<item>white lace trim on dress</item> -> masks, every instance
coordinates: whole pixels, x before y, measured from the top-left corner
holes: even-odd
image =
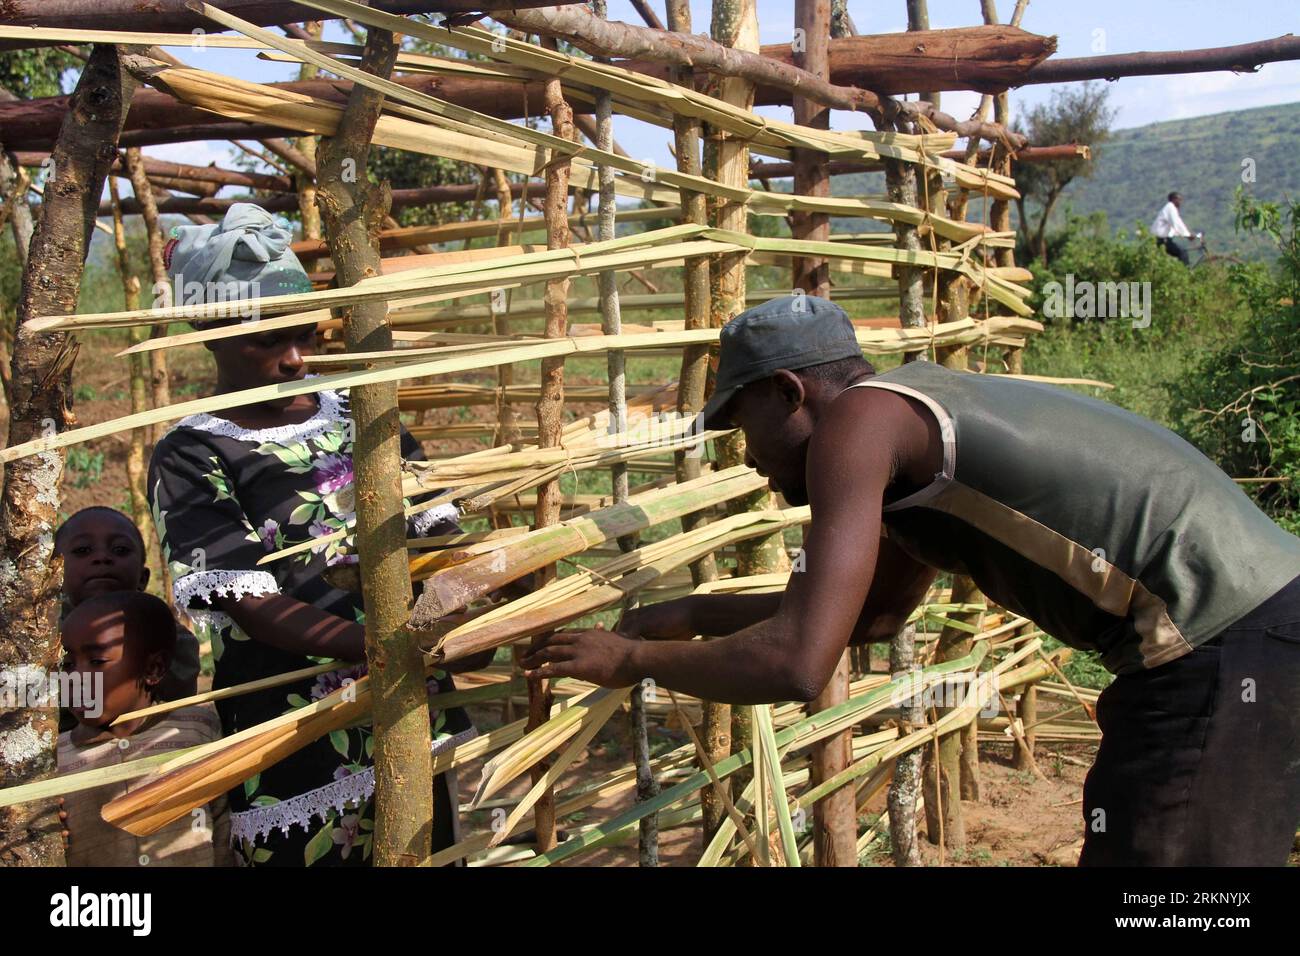
[[[212,596],[233,597],[237,599],[248,595],[259,596],[281,592],[275,577],[266,571],[246,570],[209,570],[192,572],[176,579],[173,585],[174,598],[178,607],[187,608],[193,599],[200,597],[208,604],[212,604]]]
[[[276,803],[231,814],[231,844],[245,841],[253,843],[277,829],[286,835],[293,826],[301,826],[305,831],[309,829],[312,819],[317,818],[324,824],[331,808],[341,814],[349,806],[357,808],[374,794],[374,767],[363,770],[294,797]],[[431,754],[436,755],[446,750],[462,745],[477,736],[477,730],[471,728],[458,734],[434,741],[431,747]]]
[[[187,427],[247,442],[283,444],[290,441],[304,442],[316,438],[337,426],[338,422],[349,417],[344,398],[336,391],[325,389],[318,392],[318,411],[301,423],[258,429],[246,429],[228,420],[209,413],[202,413],[184,418],[175,424],[176,428]]]

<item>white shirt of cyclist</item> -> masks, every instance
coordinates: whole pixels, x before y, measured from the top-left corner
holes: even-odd
[[[1164,239],[1172,236],[1185,237],[1190,237],[1191,233],[1181,218],[1178,207],[1171,201],[1166,203],[1153,222],[1150,232],[1157,238]]]

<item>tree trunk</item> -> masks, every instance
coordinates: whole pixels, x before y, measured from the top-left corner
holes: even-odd
[[[45,213],[33,236],[21,286],[11,376],[13,393],[9,439],[11,446],[73,426],[71,372],[77,348],[67,332],[33,333],[21,327],[31,317],[74,314],[97,207],[136,83],[121,67],[123,48],[96,44],[72,95],[53,152],[54,170],[45,190]],[[56,623],[63,568],[51,553],[60,500],[64,459],[62,451],[49,451],[17,460],[6,466],[0,513],[0,667],[41,680],[60,667],[60,644]],[[56,771],[57,707],[22,707],[0,712],[0,788],[32,781]],[[64,859],[61,829],[54,800],[0,808],[0,862],[9,865],[61,865]]]
[[[353,387],[349,398],[355,430],[353,458],[356,497],[356,542],[360,558],[365,611],[366,655],[374,697],[373,711],[376,812],[374,862],[380,866],[422,866],[430,858],[434,808],[429,707],[422,654],[405,629],[412,601],[400,474],[401,453],[396,382]],[[339,286],[350,286],[381,272],[377,235],[388,206],[388,187],[372,185],[366,171],[371,137],[383,104],[382,94],[355,85],[337,136],[321,141],[318,199]],[[356,304],[344,310],[344,332],[349,352],[385,351],[394,346],[384,301]],[[391,32],[372,29],[367,35],[361,68],[380,77],[389,77],[399,49]]]

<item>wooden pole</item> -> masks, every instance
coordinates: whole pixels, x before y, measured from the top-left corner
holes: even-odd
[[[683,282],[685,328],[690,329],[708,328],[711,322],[710,261],[706,256],[685,259]],[[687,347],[683,351],[677,398],[677,410],[683,414],[696,414],[704,405],[709,368],[707,347]],[[700,730],[703,746],[711,762],[728,755],[731,749],[731,709],[729,705],[704,701],[702,708],[702,724]],[[677,113],[673,120],[675,154],[679,171],[695,175],[702,175],[701,150],[702,127],[700,120]],[[727,814],[726,805],[714,787],[701,790],[702,846],[706,848]],[[689,0],[667,0],[666,9],[669,30],[689,35],[693,30]],[[706,198],[702,193],[682,190],[683,221],[703,225],[709,220]],[[676,455],[677,481],[684,482],[698,478],[702,472],[702,455],[682,452]],[[691,564],[692,581],[697,585],[718,579],[715,557],[710,554]],[[694,86],[694,71],[681,66],[673,73],[674,82]],[[703,515],[693,514],[682,517],[683,530],[689,531],[703,523]],[[718,784],[730,792],[730,781]]]
[[[161,552],[147,496],[147,466],[145,458],[147,428],[131,429],[127,460],[128,490],[133,519],[144,543],[146,563],[153,581],[163,581]],[[123,219],[120,210],[120,196],[116,179],[110,175],[108,182],[110,200],[114,208],[113,237],[117,266],[123,287],[125,308],[130,311],[140,308],[140,282],[131,266]],[[150,408],[146,378],[145,355],[133,352],[128,358],[129,392],[132,414],[147,412]],[[135,327],[130,330],[130,341],[134,346],[148,338],[148,330],[143,327]]]
[[[302,239],[321,239],[321,220],[316,200],[317,186],[315,177],[298,168],[294,176],[294,184],[298,197]],[[300,153],[311,162],[318,161],[318,138],[312,134],[295,138],[294,144]],[[306,33],[314,40],[320,40],[323,30],[323,21],[309,21],[303,24]],[[319,74],[319,68],[312,64],[303,62],[299,70],[299,81],[315,79]]]
[[[921,754],[915,750],[898,757],[887,797],[887,803],[893,860],[896,866],[921,866],[922,862],[920,855],[916,821],[918,797],[921,789]],[[915,657],[915,627],[907,624],[891,642],[889,658],[890,673],[894,678],[920,672]],[[901,715],[899,734],[903,737],[925,725],[925,715],[920,694],[910,697]]]
[[[857,827],[855,797],[853,788],[840,788],[813,805],[815,865],[853,867],[857,865]],[[819,78],[828,78],[831,17],[830,0],[795,0],[794,64]],[[850,729],[814,744],[811,754],[810,783],[815,786],[846,770],[852,759],[852,733]],[[831,195],[827,154],[817,151],[795,150],[794,190],[795,194],[820,197]],[[826,298],[830,297],[829,261],[822,257],[795,258],[792,282],[795,292]],[[849,653],[846,649],[827,684],[808,709],[814,714],[846,702],[849,695],[850,672]],[[796,212],[790,215],[793,238],[828,242],[830,235],[829,216]],[[795,123],[818,129],[829,129],[829,109],[818,103],[796,95],[793,102]]]
[[[996,231],[1011,232],[1010,202],[1006,200],[995,200],[991,205],[990,215],[991,225]],[[1004,144],[994,143],[991,165],[994,172],[1010,175],[1011,171],[1011,157]],[[994,121],[1009,129],[1010,118],[1009,107],[1009,94],[1004,91],[997,94],[994,101]],[[999,267],[1014,267],[1015,255],[1015,248],[1006,248],[995,251],[995,261]],[[1011,19],[1011,25],[1018,28],[1030,0],[1018,0]]]
[[[538,448],[548,448],[560,445],[563,405],[564,361],[562,357],[541,360],[540,398],[537,406]],[[570,239],[567,210],[568,189],[571,162],[565,157],[553,157],[545,170],[546,190],[544,204],[548,249],[568,248]],[[557,338],[567,335],[567,301],[569,278],[547,280],[544,296],[546,338]],[[552,77],[546,81],[544,110],[550,116],[554,134],[569,141],[574,138],[571,107],[564,98],[560,78]],[[534,806],[534,817],[538,853],[546,852],[555,845],[555,807],[553,790],[548,790]],[[559,523],[562,497],[558,479],[538,486],[534,526],[541,528]],[[551,703],[550,681],[532,678],[529,683],[529,731],[548,720]],[[541,569],[535,577],[537,587],[555,579],[556,570],[553,564]],[[540,781],[550,763],[544,760],[533,769],[533,783]],[[555,40],[543,40],[544,47],[556,50]]]
[[[630,694],[630,722],[632,730],[633,756],[637,774],[637,801],[642,802],[653,798],[660,791],[651,764],[644,686],[639,683]],[[611,348],[607,354],[609,390],[610,433],[623,433],[627,427],[626,374],[625,352]],[[605,163],[598,167],[599,189],[599,240],[610,240],[616,237],[616,199],[614,170]],[[621,334],[621,316],[616,274],[611,271],[598,274],[603,334]],[[658,867],[658,814],[650,814],[639,821],[639,864],[644,867]],[[599,91],[595,102],[597,149],[613,152],[612,97],[608,91]],[[615,504],[626,503],[628,496],[628,477],[626,463],[611,468],[612,493]],[[620,549],[625,552],[632,550],[636,545],[635,536],[623,536],[618,539]],[[605,0],[594,0],[593,9],[594,15],[604,20],[607,14]],[[635,602],[630,597],[624,607],[632,607]]]
[[[53,153],[54,170],[46,189],[46,211],[33,234],[21,286],[11,370],[10,446],[73,426],[71,373],[77,347],[68,332],[28,332],[22,323],[41,315],[74,314],[97,207],[137,82],[122,68],[123,49],[108,45],[95,45],[70,100]],[[56,623],[63,568],[51,553],[60,502],[64,460],[62,451],[43,452],[6,465],[0,501],[0,667],[39,680],[59,671],[61,648]],[[0,711],[0,788],[33,781],[57,770],[58,706],[28,707]],[[63,865],[64,851],[55,801],[0,808],[0,865]]]
[[[917,837],[917,805],[921,788],[923,755],[918,748],[898,757],[887,797],[893,861],[896,866],[918,866],[922,864]],[[899,291],[899,320],[902,328],[920,328],[926,325],[924,272],[918,267],[897,266],[895,270]],[[887,193],[890,201],[916,207],[921,205],[919,183],[922,173],[913,165],[893,160],[884,162]],[[891,674],[910,673],[915,667],[915,627],[905,626],[891,639],[889,653]],[[895,248],[914,253],[921,252],[922,246],[919,227],[901,222],[895,222]],[[903,726],[914,731],[925,724],[925,712],[919,698],[913,698],[904,715]],[[912,132],[910,123],[900,118],[894,122],[899,132]],[[904,360],[925,360],[925,353],[910,353]]]
[[[688,257],[684,264],[683,287],[685,329],[708,329],[710,321],[709,259],[705,257]],[[688,346],[683,349],[681,370],[678,381],[677,410],[683,416],[696,415],[705,402],[709,350],[707,346]],[[701,123],[698,119],[679,113],[673,117],[674,148],[678,170],[691,175],[702,175],[701,152]],[[708,220],[706,197],[700,193],[683,189],[680,193],[684,222],[705,225]],[[667,0],[668,28],[676,33],[690,34],[692,30],[689,0]],[[678,482],[684,482],[698,478],[702,472],[703,448],[692,452],[678,452],[675,457]],[[691,565],[692,581],[697,585],[718,579],[714,555],[708,555]],[[681,85],[694,88],[694,71],[683,67],[675,70],[672,80]],[[722,819],[713,808],[713,790],[705,790],[706,819]],[[682,518],[682,529],[689,532],[703,522],[703,515],[689,515]]]
[[[149,263],[155,299],[163,289],[169,287],[170,282],[163,256],[164,243],[161,224],[153,191],[149,187],[144,160],[139,147],[130,147],[125,152],[125,163],[133,190],[137,197],[146,231]],[[150,379],[153,407],[165,407],[171,404],[169,377],[166,349],[155,349],[150,352]],[[156,338],[167,334],[167,327],[160,325],[151,330],[149,337]],[[156,442],[162,431],[156,426],[152,431],[152,441]],[[170,600],[170,583],[164,578],[165,589]],[[165,567],[164,574],[170,575]]]
[[[796,66],[822,79],[829,77],[830,0],[795,0],[794,62]],[[794,153],[794,194],[813,197],[830,196],[830,181],[827,156],[823,152],[797,149]],[[829,261],[819,257],[798,257],[793,262],[793,288],[820,297],[830,297]],[[830,234],[830,221],[827,215],[795,211],[790,214],[791,233],[794,238],[828,242]],[[817,129],[829,129],[830,109],[817,102],[797,95],[793,99],[794,123]]]
[[[430,858],[434,809],[429,706],[422,656],[406,629],[412,599],[400,474],[400,430],[396,382],[356,386],[349,394],[355,433],[353,456],[356,497],[356,543],[360,558],[366,620],[366,653],[373,696],[376,825],[373,862],[381,866],[422,866]],[[355,85],[337,135],[321,141],[318,201],[340,287],[381,273],[376,237],[388,208],[388,188],[370,183],[367,173],[371,137],[383,105],[383,95]],[[384,302],[357,304],[344,311],[344,332],[349,350],[360,352],[393,348]],[[394,36],[385,30],[368,31],[361,68],[382,78],[390,75],[399,50]]]
[[[927,830],[931,844],[939,844],[941,832],[946,849],[964,849],[966,842],[965,822],[961,802],[962,732],[956,731],[939,738],[936,757],[931,760],[924,781]],[[960,629],[945,626],[939,635],[935,656],[936,664],[957,659],[969,654],[973,644],[971,633]],[[955,604],[980,602],[983,597],[968,576],[954,575],[950,601]],[[971,779],[968,792],[978,792],[978,781],[967,768]],[[978,619],[978,615],[953,614],[957,619]],[[952,708],[937,708],[941,713]]]

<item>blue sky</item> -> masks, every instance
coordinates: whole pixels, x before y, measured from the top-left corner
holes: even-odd
[[[1169,0],[1032,0],[1022,25],[1027,31],[1058,36],[1058,56],[1067,57],[1112,53],[1221,46],[1271,38],[1286,33],[1300,33],[1300,3],[1295,0]],[[1269,64],[1256,74],[1215,73],[1165,77],[1126,78],[1111,84],[1111,101],[1118,109],[1117,128],[1300,100],[1300,62]],[[295,67],[261,61],[248,51],[183,50],[176,53],[194,66],[260,82],[293,79]],[[630,154],[670,166],[670,132],[616,117],[615,137]],[[849,11],[861,33],[880,33],[904,30],[906,24],[903,0],[849,0]],[[788,0],[758,0],[761,43],[787,42],[793,30],[793,3]],[[148,154],[191,163],[228,162],[233,148],[218,144],[191,143],[147,148]],[[980,23],[977,0],[929,0],[931,24],[935,29]],[[960,118],[968,116],[979,100],[976,93],[944,92],[942,108]],[[1049,97],[1053,87],[1038,86],[1012,92],[1012,114]],[[691,0],[695,32],[707,32],[711,5],[709,0]],[[609,17],[635,23],[642,22],[627,0],[609,0]],[[870,126],[860,114],[836,112],[831,119],[835,128],[857,128]],[[785,119],[791,118],[789,108],[772,107],[761,111]],[[1014,0],[997,0],[1003,19],[1010,15]],[[330,39],[344,39],[341,27],[334,27]],[[662,16],[663,0],[649,0]]]

